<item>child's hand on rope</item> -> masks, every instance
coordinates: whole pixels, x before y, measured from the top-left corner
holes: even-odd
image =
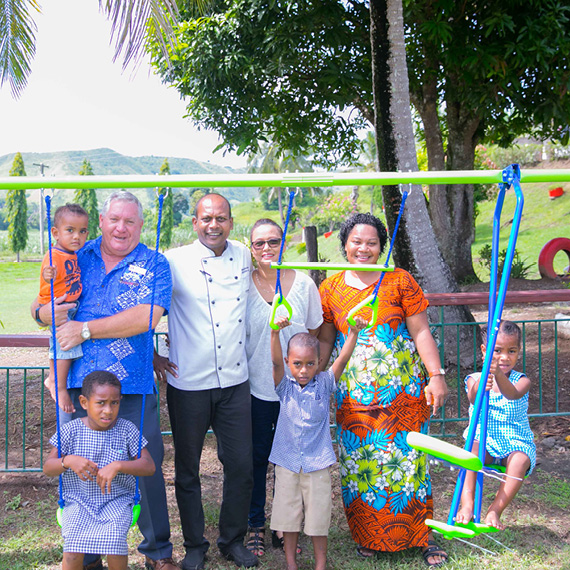
[[[45,282],[48,282],[55,279],[57,275],[57,268],[53,266],[48,266],[43,269],[42,273],[42,277]]]
[[[369,324],[368,321],[360,316],[356,315],[354,318],[354,325],[351,325],[351,329],[354,329],[359,332],[363,330],[368,327]]]

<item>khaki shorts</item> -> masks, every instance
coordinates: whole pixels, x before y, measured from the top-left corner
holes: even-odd
[[[331,494],[331,482],[330,469],[328,468],[308,473],[295,473],[276,464],[275,469],[275,489],[270,528],[274,530],[286,532],[300,532],[304,513],[304,531],[307,536],[328,536],[331,518],[332,501]]]

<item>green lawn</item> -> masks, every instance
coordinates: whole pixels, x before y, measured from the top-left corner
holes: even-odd
[[[527,277],[533,279],[540,278],[537,262],[540,251],[549,240],[560,237],[570,238],[570,184],[563,184],[566,193],[561,197],[554,200],[549,200],[548,191],[552,184],[523,184],[524,206],[516,248],[522,258],[533,265]],[[493,200],[479,204],[480,212],[476,222],[476,238],[472,248],[475,269],[481,279],[488,280],[488,272],[483,271],[477,262],[479,250],[486,244],[491,244],[492,236],[493,218],[496,202]],[[501,219],[500,249],[506,248],[508,240],[516,202],[514,191],[510,190],[506,193]],[[568,257],[562,252],[555,257],[554,268],[560,275],[569,263]]]
[[[41,263],[37,262],[0,262],[0,281],[2,285],[2,293],[0,297],[0,334],[16,334],[26,332],[35,332],[39,330],[31,318],[29,310],[30,304],[39,292],[39,275]]]

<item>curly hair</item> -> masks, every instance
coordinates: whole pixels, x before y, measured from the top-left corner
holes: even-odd
[[[368,213],[357,213],[352,216],[342,224],[339,233],[339,237],[341,244],[341,250],[345,258],[347,258],[345,247],[349,236],[355,226],[360,224],[372,226],[376,229],[380,243],[380,254],[383,253],[387,240],[387,232],[384,225],[380,219]]]
[[[119,392],[121,392],[121,383],[113,373],[103,370],[96,370],[87,375],[84,379],[82,385],[81,393],[85,398],[89,399],[95,388],[97,386],[109,385],[118,388]]]

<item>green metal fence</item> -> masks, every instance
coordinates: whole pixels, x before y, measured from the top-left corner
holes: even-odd
[[[44,386],[43,380],[47,374],[47,367],[1,366],[0,371],[0,456],[0,472],[29,472],[40,471],[44,454],[49,448],[48,440],[56,429],[54,404]],[[532,383],[529,407],[529,417],[536,418],[570,415],[570,387],[563,381],[570,372],[570,340],[559,340],[558,329],[567,321],[551,319],[533,320],[517,320],[523,331],[522,351],[519,363],[520,369],[528,375]],[[464,376],[470,372],[480,370],[481,362],[476,340],[471,354],[441,354],[448,363],[448,381],[450,388],[450,397],[443,412],[431,422],[431,430],[434,435],[445,437],[460,435],[467,424],[467,414],[468,404],[464,388]],[[437,338],[444,334],[455,335],[459,340],[460,329],[467,327],[475,340],[475,328],[483,323],[447,323],[440,317],[440,322],[431,324]],[[169,435],[167,414],[162,413],[163,435]]]
[[[525,373],[531,381],[531,387],[529,401],[529,418],[545,418],[557,416],[570,416],[570,387],[561,380],[570,374],[570,340],[559,338],[559,328],[570,325],[570,316],[567,320],[561,319],[512,320],[522,328],[522,349],[516,369]],[[431,434],[445,437],[460,436],[468,420],[468,404],[463,380],[469,373],[480,371],[482,363],[476,332],[477,326],[486,326],[487,322],[465,323],[445,323],[441,317],[439,324],[432,324],[432,330],[438,339],[443,334],[455,335],[457,350],[455,355],[444,355],[443,350],[443,343],[439,342],[442,360],[453,362],[447,366],[447,380],[450,387],[450,394],[444,410],[439,417],[431,419]],[[471,331],[468,337],[473,338],[473,348],[469,355],[459,353],[460,328],[467,328]],[[465,365],[465,361],[471,361],[471,365]]]

